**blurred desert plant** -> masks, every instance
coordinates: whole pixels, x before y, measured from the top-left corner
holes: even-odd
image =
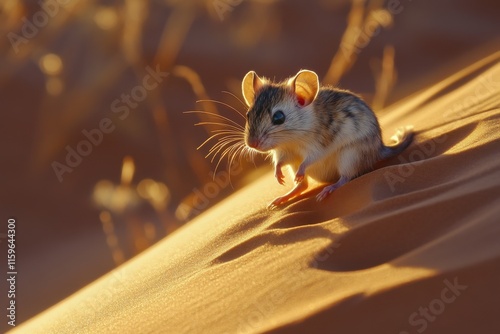
[[[0,35],[8,37],[0,39],[0,85],[4,86],[31,70],[31,76],[43,78],[44,85],[28,93],[41,98],[35,113],[37,120],[36,138],[34,142],[32,172],[37,174],[62,154],[65,146],[75,142],[74,137],[90,124],[110,115],[110,102],[118,95],[139,84],[146,74],[145,67],[150,64],[154,69],[157,65],[168,72],[175,63],[179,51],[194,19],[205,7],[204,1],[150,1],[136,0],[116,1],[50,0],[45,2],[8,0],[0,2]],[[180,144],[172,139],[172,126],[161,88],[149,92],[143,104],[142,118],[149,117],[156,130],[160,161],[172,161],[162,167],[166,170],[164,179],[160,181],[146,178],[132,186],[131,182],[135,164],[130,156],[124,160],[121,181],[117,186],[108,180],[96,180],[92,198],[99,208],[98,215],[116,264],[123,262],[126,257],[134,255],[177,227],[177,222],[173,215],[168,215],[171,194],[165,183],[172,183],[176,194],[183,194],[182,183],[177,167],[176,145]],[[145,31],[152,22],[155,30],[160,31],[158,45],[154,53],[145,53],[144,41]],[[192,175],[208,175],[210,167],[199,152],[190,153]],[[147,136],[148,130],[146,126],[125,124],[117,131],[122,135],[134,137]],[[148,214],[142,211],[145,202],[156,214],[154,221],[161,221],[163,229],[159,229],[155,224],[146,222]],[[128,244],[119,238],[117,232],[124,228],[128,231],[127,239],[131,239],[132,251],[127,254]],[[159,10],[166,19],[149,21]],[[70,180],[74,191],[78,191],[79,181]]]
[[[369,1],[361,0],[352,0],[352,6],[347,21],[347,26],[344,32],[337,52],[333,57],[329,68],[324,79],[324,83],[336,85],[340,80],[352,67],[355,63],[358,55],[369,43],[371,39],[379,33],[381,28],[391,26],[393,22],[393,15],[389,10],[385,9],[383,0],[373,0]]]
[[[127,156],[123,161],[120,184],[116,185],[110,180],[101,180],[95,185],[93,193],[93,201],[101,211],[99,215],[108,246],[117,265],[121,264],[125,259],[125,249],[131,249],[130,255],[137,254],[152,245],[160,236],[173,230],[172,224],[165,225],[162,234],[157,233],[160,227],[143,216],[138,216],[141,207],[147,204],[154,209],[157,216],[154,221],[170,222],[166,209],[171,196],[168,188],[164,183],[150,179],[142,179],[136,185],[132,182],[134,177],[135,167],[133,159]],[[120,242],[116,232],[115,221],[126,227],[128,240]]]
[[[37,119],[31,168],[34,174],[47,168],[53,160],[60,158],[66,145],[76,142],[75,137],[90,124],[110,115],[110,103],[120,94],[141,83],[146,74],[146,68],[156,66],[189,84],[195,97],[202,101],[199,109],[212,114],[197,113],[207,136],[217,129],[213,123],[222,116],[243,125],[244,121],[232,109],[244,113],[246,108],[238,103],[239,84],[229,85],[226,101],[212,101],[203,83],[203,78],[190,67],[178,63],[179,55],[193,25],[198,20],[211,20],[216,24],[228,24],[227,34],[235,46],[248,49],[265,39],[278,38],[287,33],[280,28],[279,13],[280,0],[249,0],[243,1],[215,0],[127,0],[121,1],[89,0],[50,0],[43,2],[23,0],[5,0],[0,3],[0,35],[8,37],[0,39],[0,86],[4,87],[22,76],[34,87],[29,94],[37,98],[37,108],[32,116]],[[201,143],[192,135],[193,129],[180,128],[176,120],[181,112],[175,103],[164,98],[168,86],[149,91],[141,106],[142,113],[132,121],[121,124],[116,132],[123,138],[139,141],[150,135],[149,123],[153,128],[157,162],[165,172],[161,178],[143,177],[134,185],[132,181],[135,167],[133,158],[140,163],[132,154],[123,160],[121,181],[118,185],[94,172],[90,180],[81,181],[75,176],[71,191],[79,191],[78,187],[89,181],[95,185],[88,202],[97,204],[96,219],[101,223],[114,259],[117,264],[148,246],[199,212],[184,210],[183,216],[175,215],[179,207],[192,208],[193,184],[201,186],[215,180],[214,165],[204,156],[208,153],[192,149]],[[353,0],[336,2],[340,6],[351,6],[341,43],[326,72],[325,83],[337,83],[354,65],[359,54],[380,29],[392,25],[392,16],[380,0]],[[377,79],[376,108],[382,108],[395,80],[394,49],[388,46],[381,61],[372,63]],[[122,229],[126,229],[133,251],[127,255],[117,233]],[[231,191],[228,187],[209,203],[214,204]],[[153,212],[154,220],[143,211],[146,203]],[[239,79],[223,78],[236,83]],[[44,82],[36,87],[37,80]]]

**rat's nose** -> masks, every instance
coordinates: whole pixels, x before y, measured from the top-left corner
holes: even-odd
[[[256,138],[250,138],[252,139],[248,139],[247,145],[251,148],[258,148],[259,144],[260,146],[260,141]]]

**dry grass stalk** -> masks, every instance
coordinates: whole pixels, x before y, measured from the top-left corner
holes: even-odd
[[[376,86],[376,90],[374,98],[372,102],[372,108],[376,111],[381,110],[384,106],[389,95],[397,80],[397,73],[394,64],[395,51],[393,46],[388,45],[384,49],[383,57],[381,62],[377,66],[372,63],[373,68],[375,73]]]

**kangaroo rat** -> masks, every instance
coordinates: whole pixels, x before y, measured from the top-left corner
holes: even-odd
[[[399,131],[393,138],[397,141],[391,146],[386,146],[382,141],[381,131],[377,118],[369,106],[358,96],[348,91],[326,86],[320,88],[317,73],[307,70],[301,70],[294,76],[280,83],[276,83],[260,77],[253,71],[247,73],[242,82],[242,93],[248,108],[244,137],[246,146],[261,153],[267,153],[272,156],[277,180],[280,184],[284,184],[283,167],[289,166],[294,177],[295,187],[284,195],[275,199],[269,206],[276,207],[301,194],[308,186],[307,176],[322,183],[328,183],[317,196],[318,201],[322,200],[336,189],[353,179],[371,170],[376,162],[399,154],[412,143],[413,133],[409,127],[406,131]]]

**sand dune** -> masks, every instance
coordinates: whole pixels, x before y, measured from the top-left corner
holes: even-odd
[[[447,79],[386,109],[380,119],[386,141],[397,127],[412,124],[417,132],[415,141],[401,156],[380,164],[376,170],[354,180],[334,193],[322,204],[307,196],[319,192],[316,188],[279,210],[267,211],[266,204],[283,191],[270,173],[233,195],[142,254],[74,295],[15,329],[13,333],[248,333],[267,331],[281,333],[462,333],[499,333],[500,275],[500,64],[499,52]]]

